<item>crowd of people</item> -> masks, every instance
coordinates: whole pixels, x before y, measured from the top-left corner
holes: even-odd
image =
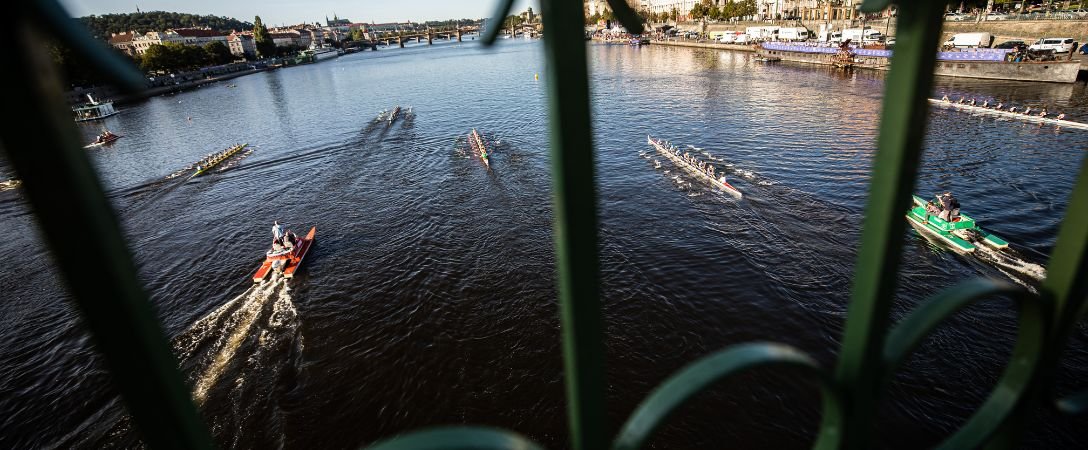
[[[1016,113],[1043,118],[1049,118],[1049,113],[1045,107],[1041,108],[1034,112],[1030,106],[1018,111],[1018,108],[1014,106],[1007,106],[1003,103],[999,101],[992,107],[988,99],[979,104],[975,99],[968,100],[961,96],[955,103],[965,105],[990,109],[1012,113]],[[942,97],[942,101],[946,103],[952,103],[954,102],[946,95]],[[1052,119],[1062,120],[1066,117],[1064,113],[1060,113]]]

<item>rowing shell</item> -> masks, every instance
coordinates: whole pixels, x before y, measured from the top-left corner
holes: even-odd
[[[190,178],[204,174],[219,164],[233,156],[249,145],[247,144],[241,144],[230,148],[226,151],[201,165],[202,167],[193,173]]]
[[[89,144],[84,146],[84,148],[92,148],[96,147],[110,144],[116,141],[122,137],[122,135],[113,135],[112,137],[102,142],[97,142]]]
[[[474,146],[485,165],[489,168],[489,157],[482,139],[477,131],[473,129],[470,135],[471,142],[472,142],[471,146]]]
[[[1025,114],[969,105],[934,99],[928,99],[932,103],[942,107],[956,109],[963,111],[999,117],[1006,117],[1023,121],[1046,124],[1075,129],[1088,130],[1088,124],[1078,122],[1048,118]]]
[[[716,179],[708,175],[704,172],[673,153],[667,143],[663,143],[653,139],[649,136],[647,136],[648,143],[652,145],[657,151],[668,158],[675,164],[704,181],[722,189],[738,198],[742,198],[743,194],[737,189],[722,179]]]

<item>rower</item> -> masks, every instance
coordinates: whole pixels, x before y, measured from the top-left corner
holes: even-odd
[[[1045,108],[1041,110],[1041,112],[1037,115],[1041,118],[1045,118],[1047,115],[1048,114],[1046,109]]]
[[[1008,110],[1008,112],[1013,113],[1017,112],[1016,111],[1016,107],[1015,106],[1011,106]]]
[[[1065,118],[1065,114],[1063,113],[1059,113],[1059,115],[1055,118],[1058,120],[1063,120]]]
[[[1003,106],[1004,106],[1003,103],[999,102],[995,108],[997,110],[1002,110]]]
[[[975,99],[971,99],[969,103],[971,106],[975,106],[976,105],[976,101]]]
[[[942,97],[942,101],[948,103],[950,102],[949,96],[945,95]]]
[[[989,104],[989,101],[987,100],[985,100],[981,106],[984,108],[988,108]]]
[[[1031,109],[1030,105],[1029,107],[1026,108],[1023,113],[1025,115],[1030,115]]]
[[[964,104],[965,102],[965,97],[961,96],[957,103],[960,104]]]

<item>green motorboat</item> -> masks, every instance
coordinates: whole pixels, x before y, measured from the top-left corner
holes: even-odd
[[[963,253],[973,252],[976,248],[976,244],[981,243],[996,249],[1003,249],[1008,247],[1008,242],[978,227],[975,220],[963,213],[951,221],[946,221],[940,218],[934,213],[927,213],[926,207],[931,203],[917,196],[913,196],[913,206],[906,215],[909,222],[919,232],[938,239],[957,251]]]

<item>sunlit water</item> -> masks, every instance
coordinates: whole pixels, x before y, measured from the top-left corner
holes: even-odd
[[[323,63],[248,76],[195,91],[149,99],[102,123],[78,126],[88,142],[104,125],[125,137],[110,147],[88,150],[122,219],[129,244],[202,413],[223,448],[354,447],[431,424],[482,424],[510,428],[552,447],[565,447],[567,433],[555,285],[543,46],[518,40],[486,52],[473,43],[366,52]],[[772,340],[797,346],[827,365],[833,363],[843,327],[879,118],[884,75],[752,62],[747,54],[673,48],[590,45],[590,54],[607,345],[608,403],[613,430],[666,376],[709,352],[747,341]],[[938,110],[932,113],[917,191],[922,196],[951,189],[984,227],[1014,243],[1013,258],[958,256],[908,231],[894,312],[896,321],[929,295],[969,277],[987,276],[1037,287],[1088,143],[1088,133]],[[0,448],[130,445],[137,438],[49,258],[19,188],[0,192],[1,251],[13,257],[0,281],[6,299],[0,306]],[[935,333],[888,388],[877,424],[884,447],[929,447],[954,430],[982,401],[1004,366],[1016,328],[1012,305],[998,299],[970,309]],[[714,389],[686,407],[659,432],[654,445],[664,448],[807,447],[819,417],[818,394],[811,382],[793,372],[758,372]],[[939,79],[936,92],[1062,109],[1073,120],[1088,121],[1085,86]],[[253,285],[249,280],[268,244],[270,223],[278,218],[299,231],[317,225],[317,242],[296,279]],[[653,153],[646,135],[666,139],[713,162],[744,194],[743,201],[713,190]],[[1049,417],[1027,437],[1035,449],[1069,446],[1087,436],[1067,418]],[[205,155],[244,141],[254,149],[222,171],[189,180],[185,169]],[[1076,328],[1060,381],[1067,392],[1088,374],[1085,327]],[[494,146],[490,172],[468,152],[465,137],[476,127]],[[412,106],[412,114],[390,124],[375,119],[394,105]]]

